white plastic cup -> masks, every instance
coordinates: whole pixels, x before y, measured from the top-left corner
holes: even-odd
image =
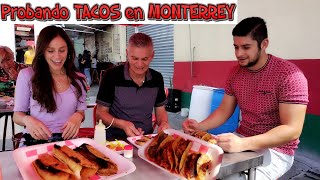
[[[181,108],[181,116],[186,117],[187,117],[189,113],[189,109],[187,108]]]
[[[125,145],[124,148],[124,157],[127,158],[132,158],[133,156],[133,146],[131,145]]]

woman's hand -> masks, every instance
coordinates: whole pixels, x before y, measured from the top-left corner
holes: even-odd
[[[52,136],[51,132],[50,131],[42,122],[35,118],[27,115],[28,116],[23,117],[23,121],[26,127],[26,128],[32,137],[37,140],[48,140],[48,138]]]
[[[62,137],[64,139],[71,139],[76,137],[79,131],[83,118],[83,117],[82,113],[78,112],[75,112],[63,126],[62,129],[63,130]]]

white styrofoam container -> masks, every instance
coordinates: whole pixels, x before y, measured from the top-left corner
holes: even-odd
[[[183,137],[181,138],[187,139],[193,142],[193,144],[191,148],[191,151],[205,153],[211,156],[212,157],[211,162],[211,169],[209,172],[209,176],[208,174],[207,179],[216,179],[216,177],[219,172],[221,165],[223,154],[223,150],[218,146],[207,142],[184,133],[183,132],[172,129],[168,129],[164,130],[164,132],[169,135],[178,136]],[[148,146],[151,142],[152,141],[149,141],[145,144],[140,148],[139,147],[138,153],[139,157],[143,159],[153,165],[169,173],[174,175],[179,178],[185,179],[185,178],[177,174],[173,173],[166,169],[149,160],[145,155],[145,151]]]
[[[20,172],[24,180],[40,180],[40,178],[35,170],[32,165],[32,162],[37,159],[39,154],[47,153],[52,154],[52,151],[54,144],[60,145],[61,146],[66,145],[73,149],[76,147],[78,147],[84,143],[86,143],[92,146],[111,159],[118,167],[118,173],[110,176],[103,176],[95,175],[94,179],[115,179],[126,175],[131,173],[135,171],[136,167],[132,162],[122,156],[111,150],[97,143],[93,140],[88,138],[79,138],[75,139],[57,142],[43,144],[25,147],[19,148],[13,151],[13,157]]]

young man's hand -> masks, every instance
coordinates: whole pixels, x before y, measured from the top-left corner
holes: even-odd
[[[226,133],[218,135],[216,140],[218,141],[217,145],[221,147],[225,152],[231,152],[229,153],[236,152],[241,152],[245,150],[245,146],[243,138],[240,137],[232,133]]]
[[[188,119],[184,121],[182,125],[182,127],[185,133],[191,134],[192,133],[199,130],[200,128],[199,124],[196,120],[192,119]]]

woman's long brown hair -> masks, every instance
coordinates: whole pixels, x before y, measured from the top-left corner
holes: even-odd
[[[44,56],[44,54],[50,43],[54,38],[59,36],[64,39],[67,45],[68,49],[68,54],[64,66],[67,77],[71,80],[71,84],[76,88],[76,92],[78,101],[82,95],[82,91],[80,86],[76,80],[80,81],[84,89],[86,89],[85,83],[85,79],[77,74],[78,69],[76,68],[74,63],[75,55],[75,50],[72,42],[66,33],[62,28],[54,26],[48,26],[41,30],[38,38],[36,47],[36,51],[32,66],[34,73],[32,79],[32,85],[33,99],[37,101],[44,108],[50,113],[57,111],[57,106],[54,98],[54,94],[55,90],[52,76],[50,72],[49,66]]]

